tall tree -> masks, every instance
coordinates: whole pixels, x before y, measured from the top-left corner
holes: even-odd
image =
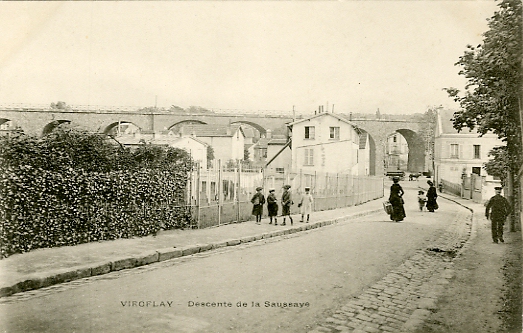
[[[503,0],[498,3],[499,10],[488,21],[489,30],[483,34],[483,43],[475,47],[468,45],[466,51],[456,64],[462,67],[459,73],[467,78],[468,82],[463,93],[455,88],[447,88],[448,95],[459,103],[462,109],[454,114],[453,125],[458,131],[465,127],[472,129],[476,128],[480,136],[490,132],[498,135],[500,139],[506,142],[506,147],[492,152],[493,160],[489,166],[492,170],[506,168],[506,172],[501,175],[505,184],[512,184],[512,176],[517,172],[522,158],[521,149],[521,133],[519,115],[519,92],[521,88],[522,73],[521,69],[522,51],[522,5],[520,0]],[[513,194],[509,192],[509,196],[513,198]]]

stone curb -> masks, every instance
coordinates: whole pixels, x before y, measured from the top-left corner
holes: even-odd
[[[209,244],[199,244],[186,246],[182,248],[171,247],[146,251],[133,257],[119,257],[107,262],[102,262],[91,264],[87,266],[80,266],[72,268],[57,270],[47,275],[41,274],[32,274],[22,281],[18,282],[11,286],[0,288],[0,297],[6,297],[18,293],[47,287],[58,284],[89,277],[101,275],[116,271],[138,267],[185,256],[216,249],[223,247],[234,246],[251,242],[300,232],[314,229],[344,221],[348,219],[361,217],[383,210],[381,209],[373,209],[328,220],[314,222],[308,224],[264,233],[251,236],[243,236],[237,239],[229,239]]]

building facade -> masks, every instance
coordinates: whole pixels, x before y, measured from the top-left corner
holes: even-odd
[[[292,170],[303,170],[303,172],[316,172],[342,173],[358,175],[359,171],[358,167],[360,150],[359,143],[359,132],[355,126],[348,120],[332,113],[320,113],[313,116],[293,122],[288,125],[292,133]]]
[[[459,132],[453,128],[452,121],[454,111],[438,109],[435,133],[434,158],[435,181],[444,180],[453,183],[460,184],[463,178],[471,174],[482,176],[487,180],[493,180],[492,176],[488,175],[483,166],[490,159],[488,155],[491,149],[505,144],[493,134],[486,134],[480,137],[476,130],[470,131],[467,127]]]

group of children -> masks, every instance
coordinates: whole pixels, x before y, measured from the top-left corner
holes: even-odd
[[[263,212],[263,205],[267,202],[268,215],[270,219],[269,224],[272,224],[274,218],[274,225],[277,225],[277,217],[279,208],[277,199],[275,193],[275,189],[270,189],[266,200],[262,192],[263,188],[261,187],[257,187],[256,192],[250,201],[253,205],[252,215],[255,215],[257,224],[261,224],[261,219]],[[286,225],[286,217],[288,217],[291,225],[293,225],[293,220],[291,216],[291,206],[294,204],[290,190],[291,186],[289,185],[283,186],[284,191],[281,198],[282,212],[283,221],[282,225]],[[306,221],[308,224],[312,210],[313,197],[310,192],[310,187],[305,187],[305,192],[298,204],[301,210],[301,222],[303,222],[306,215]]]

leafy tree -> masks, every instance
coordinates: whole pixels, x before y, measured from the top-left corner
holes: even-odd
[[[464,95],[460,97],[460,91],[455,88],[446,88],[450,96],[460,103],[462,110],[455,113],[453,121],[455,129],[460,130],[465,127],[472,129],[476,128],[481,135],[491,132],[497,134],[499,138],[507,142],[508,154],[514,157],[510,164],[516,168],[520,152],[519,146],[520,140],[518,96],[521,79],[521,56],[522,58],[521,31],[522,20],[521,13],[521,1],[505,0],[497,5],[501,8],[489,21],[490,30],[484,33],[484,42],[476,47],[468,45],[468,49],[456,64],[464,68],[458,73],[464,76],[469,80]]]
[[[462,67],[459,73],[467,78],[468,82],[463,93],[455,88],[447,88],[448,95],[459,103],[462,109],[454,114],[453,125],[458,131],[465,127],[472,129],[476,128],[480,136],[490,132],[497,134],[500,139],[506,142],[506,148],[501,148],[491,152],[494,160],[487,165],[490,171],[499,172],[504,183],[512,184],[512,176],[517,173],[521,158],[519,107],[519,92],[521,88],[522,73],[521,69],[522,51],[522,5],[520,0],[504,0],[499,2],[499,10],[488,21],[489,30],[483,34],[483,43],[475,47],[468,44],[466,51],[456,64]],[[509,196],[513,198],[513,194],[509,192]],[[505,168],[506,172],[500,172]]]
[[[245,161],[249,161],[250,155],[250,153],[248,149],[244,149],[244,156],[243,160]]]
[[[215,159],[214,150],[212,147],[213,146],[208,145],[207,148],[207,161],[208,167],[211,167],[212,163],[213,160]]]
[[[441,106],[433,106],[428,108],[426,112],[420,118],[421,123],[422,121],[422,125],[419,135],[424,139],[427,146],[426,149],[430,156],[434,156],[434,147],[435,129],[437,110],[441,108]]]
[[[68,110],[69,110],[72,108],[65,103],[67,102],[59,101],[55,103],[54,102],[50,104],[51,109]]]

